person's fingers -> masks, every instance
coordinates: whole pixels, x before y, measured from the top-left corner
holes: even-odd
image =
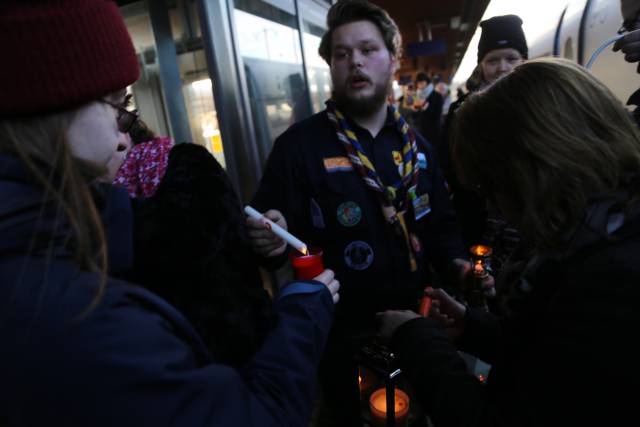
[[[339,281],[334,279],[331,283],[330,286],[332,293],[336,294],[339,293],[340,286],[341,286]]]
[[[335,273],[331,270],[329,269],[325,269],[324,271],[314,278],[314,280],[324,283],[326,285],[330,284],[332,280],[334,280]]]
[[[264,246],[253,246],[254,251],[258,252],[261,256],[271,257],[275,255],[279,255],[286,250],[286,245],[268,245]]]
[[[440,302],[440,301],[444,301],[445,303],[452,299],[443,289],[439,288],[435,289],[432,288],[430,289],[425,290],[425,294],[431,298],[434,304],[437,300],[439,306]]]
[[[624,38],[617,40],[614,44],[612,49],[614,52],[618,52],[621,48],[622,47],[624,42]]]
[[[266,228],[266,227],[263,221],[256,219],[252,217],[247,217],[245,221],[246,226],[250,229],[262,229]]]
[[[263,224],[259,223],[258,225],[254,226],[247,226],[246,228],[248,237],[251,239],[269,239],[276,240],[278,239],[283,240],[273,232],[270,228],[263,225]]]
[[[484,290],[484,293],[485,297],[490,298],[495,298],[497,294],[495,288],[489,288],[491,289]]]
[[[284,229],[287,230],[287,224],[285,219],[283,215],[280,211],[273,209],[271,210],[265,211],[264,216],[278,225]]]
[[[333,295],[334,295],[339,292],[340,287],[340,282],[334,279],[327,285],[332,294]]]
[[[267,258],[269,258],[281,255],[286,249],[286,243],[283,244],[279,246],[274,249],[268,251],[266,255]]]
[[[640,52],[635,52],[633,53],[632,53],[625,55],[625,61],[632,63],[632,62],[636,62],[640,61]]]
[[[640,41],[629,43],[624,45],[621,50],[625,55],[625,61],[630,62],[636,62],[640,57]]]
[[[247,235],[249,239],[253,245],[260,245],[276,243],[281,244],[284,240],[278,236],[274,234],[271,230],[265,229],[255,229],[247,228]]]
[[[613,47],[613,51],[616,52],[621,49],[628,44],[640,41],[640,31],[631,31],[626,34],[620,39],[615,42]]]
[[[495,285],[495,280],[493,276],[487,276],[489,277],[485,278],[481,284],[481,287],[485,296],[489,298],[493,298],[496,296]]]
[[[621,51],[626,54],[637,52],[640,48],[640,40],[636,40],[636,41],[626,43],[621,46]]]
[[[276,247],[282,245],[284,241],[282,239],[270,237],[260,237],[256,236],[251,238],[251,244],[255,247],[263,247],[272,246]]]

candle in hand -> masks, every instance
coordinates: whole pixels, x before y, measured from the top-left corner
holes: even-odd
[[[386,390],[382,388],[372,393],[369,399],[370,409],[372,416],[372,421],[374,426],[384,427],[387,423],[387,407]],[[396,426],[400,427],[403,426],[407,418],[410,405],[410,400],[408,396],[403,390],[395,389],[394,409],[395,415]]]
[[[320,274],[324,271],[323,258],[323,254],[322,249],[310,247],[307,255],[299,252],[291,252],[291,259],[296,279],[303,280],[311,280]]]

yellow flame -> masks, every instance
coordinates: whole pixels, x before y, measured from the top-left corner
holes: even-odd
[[[479,256],[484,256],[490,253],[491,249],[490,247],[483,245],[476,245],[471,248],[473,254]]]
[[[308,248],[305,246],[303,246],[300,251],[303,255],[307,256],[309,253]]]

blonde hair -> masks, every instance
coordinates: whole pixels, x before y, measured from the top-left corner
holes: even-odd
[[[457,171],[463,184],[471,188],[479,188],[489,196],[498,199],[499,206],[531,242],[543,248],[556,247],[562,234],[582,220],[590,198],[615,190],[631,175],[640,172],[640,133],[619,100],[599,81],[583,68],[569,61],[560,59],[537,59],[522,64],[487,88],[470,97],[459,110],[455,123],[453,153]]]
[[[75,116],[75,110],[36,117],[4,119],[0,121],[0,153],[12,156],[21,161],[33,183],[43,188],[42,212],[49,207],[54,206],[58,216],[63,216],[70,226],[70,233],[63,244],[73,250],[75,263],[83,270],[100,273],[100,277],[97,295],[85,312],[89,311],[98,303],[106,285],[107,259],[106,239],[101,219],[91,193],[90,183],[106,173],[105,168],[73,157],[66,139],[67,131]],[[53,238],[49,243],[48,251],[50,256],[53,249]]]

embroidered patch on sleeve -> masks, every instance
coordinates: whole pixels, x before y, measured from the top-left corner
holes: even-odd
[[[329,158],[323,158],[325,169],[328,173],[353,171],[353,167],[350,161],[347,157],[333,157]]]

